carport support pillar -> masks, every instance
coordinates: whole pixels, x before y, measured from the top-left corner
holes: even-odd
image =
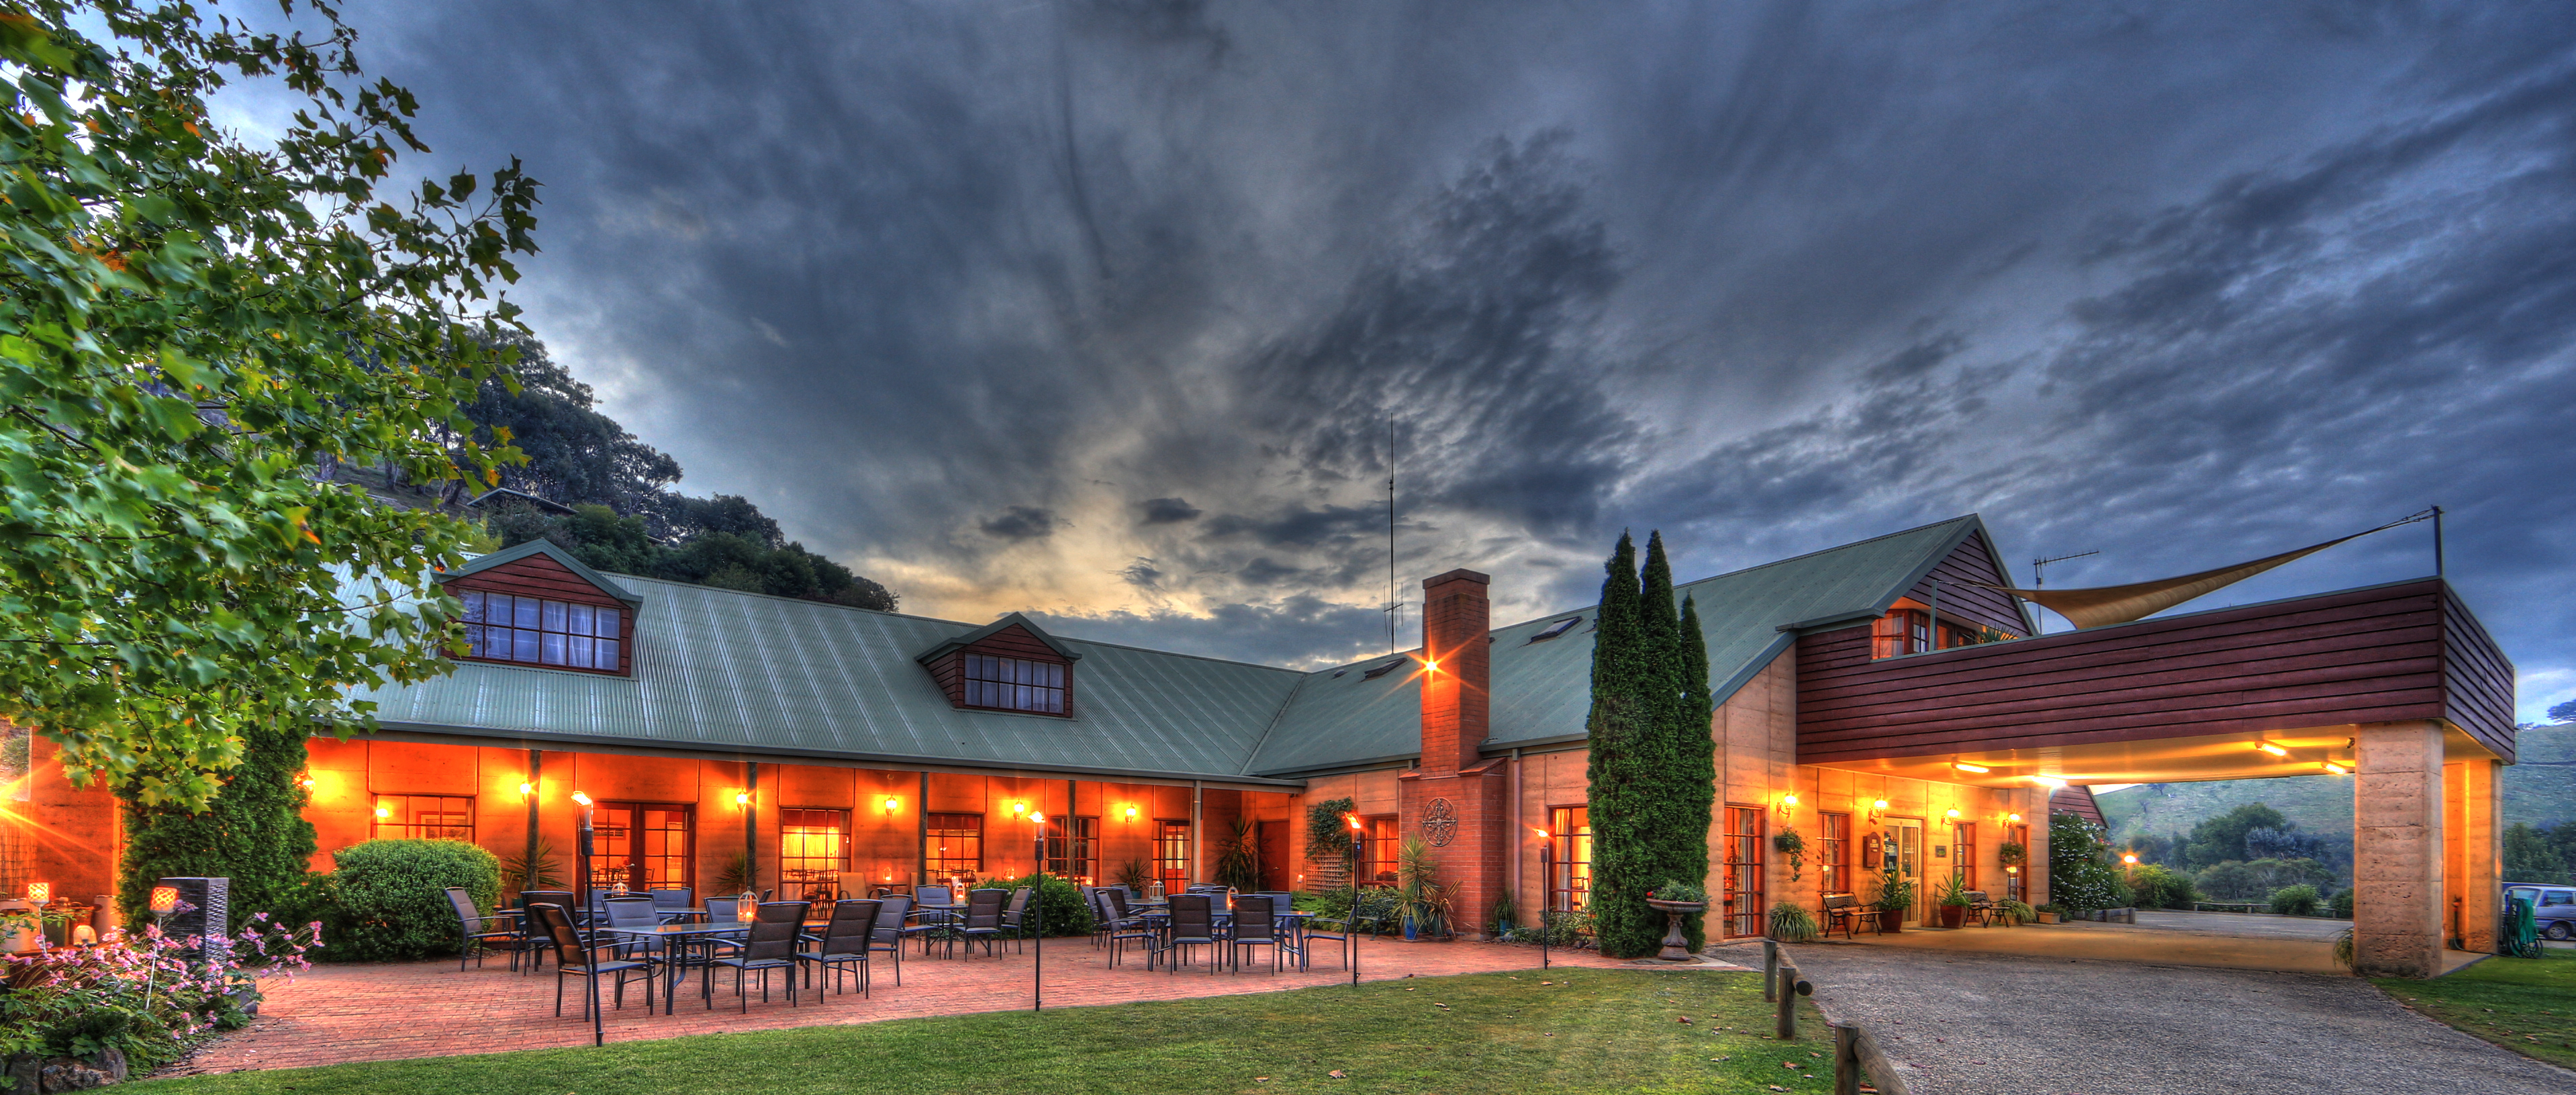
[[[2361,726],[2356,736],[2354,970],[2356,975],[2425,978],[2440,973],[2446,924],[2443,907],[2443,731],[2437,722],[2408,722]]]
[[[2495,954],[2500,886],[2501,837],[2500,762],[2488,759],[2471,759],[2445,764],[2444,778],[2446,814],[2445,916],[2453,915],[2452,904],[2457,903],[2457,934],[2460,950]]]

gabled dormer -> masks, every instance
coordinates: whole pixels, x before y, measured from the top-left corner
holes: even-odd
[[[450,595],[462,599],[469,651],[463,660],[621,676],[631,676],[635,614],[642,599],[579,561],[562,547],[541,539],[482,556],[436,579]]]
[[[1019,613],[1011,613],[988,625],[946,641],[916,656],[954,705],[958,708],[1020,712],[1070,718],[1073,713],[1074,664],[1081,657]]]

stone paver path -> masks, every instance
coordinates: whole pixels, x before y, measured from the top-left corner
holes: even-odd
[[[461,972],[449,962],[318,966],[289,984],[273,983],[255,1023],[211,1045],[171,1075],[588,1045],[592,1031],[572,994],[562,1018],[554,1017],[555,969],[551,964],[531,977],[511,973],[503,959]],[[758,1001],[756,979],[748,1015],[735,1010],[729,973],[720,975],[715,1008],[701,1006],[696,980],[685,982],[676,1015],[644,1014],[640,984],[630,984],[626,1008],[605,1011],[609,1042],[1029,1008],[1032,959],[1024,953],[974,959],[922,958],[916,950],[906,956],[901,987],[881,968],[869,999],[852,992],[788,1008],[776,974],[769,1004]],[[1134,953],[1118,968],[1083,939],[1063,939],[1045,946],[1045,1001],[1048,1008],[1277,991],[1347,983],[1351,975],[1320,949],[1312,971],[1271,973],[1264,964],[1212,975],[1203,967],[1148,972]],[[1541,961],[1537,948],[1479,943],[1406,943],[1391,940],[1362,943],[1361,974],[1364,980],[1536,969]],[[1624,966],[1592,952],[1553,951],[1556,964],[1598,968]]]
[[[2336,976],[1836,944],[1791,947],[1817,1001],[1836,1021],[1863,1023],[1903,1067],[1911,1090],[1921,1095],[2274,1095],[2284,1091],[2562,1095],[2576,1090],[2576,1075],[2486,1044],[2405,1009],[2362,979]],[[1738,947],[1720,956],[1759,964],[1759,950]]]

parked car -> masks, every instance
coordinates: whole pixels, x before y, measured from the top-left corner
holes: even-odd
[[[2576,887],[2521,883],[2513,883],[2502,886],[2506,898],[2520,897],[2533,903],[2537,930],[2546,939],[2564,941],[2576,937]]]

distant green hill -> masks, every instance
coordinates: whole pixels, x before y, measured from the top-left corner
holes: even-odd
[[[2286,778],[2141,785],[2096,795],[2115,837],[2188,832],[2200,821],[2246,803],[2264,802],[2293,821],[2303,830],[2321,834],[2349,834],[2353,826],[2352,782],[2348,776],[2310,776]],[[2525,821],[2541,827],[2576,820],[2576,723],[2525,727],[2518,738],[2518,763],[2506,769],[2502,781],[2506,824]]]

